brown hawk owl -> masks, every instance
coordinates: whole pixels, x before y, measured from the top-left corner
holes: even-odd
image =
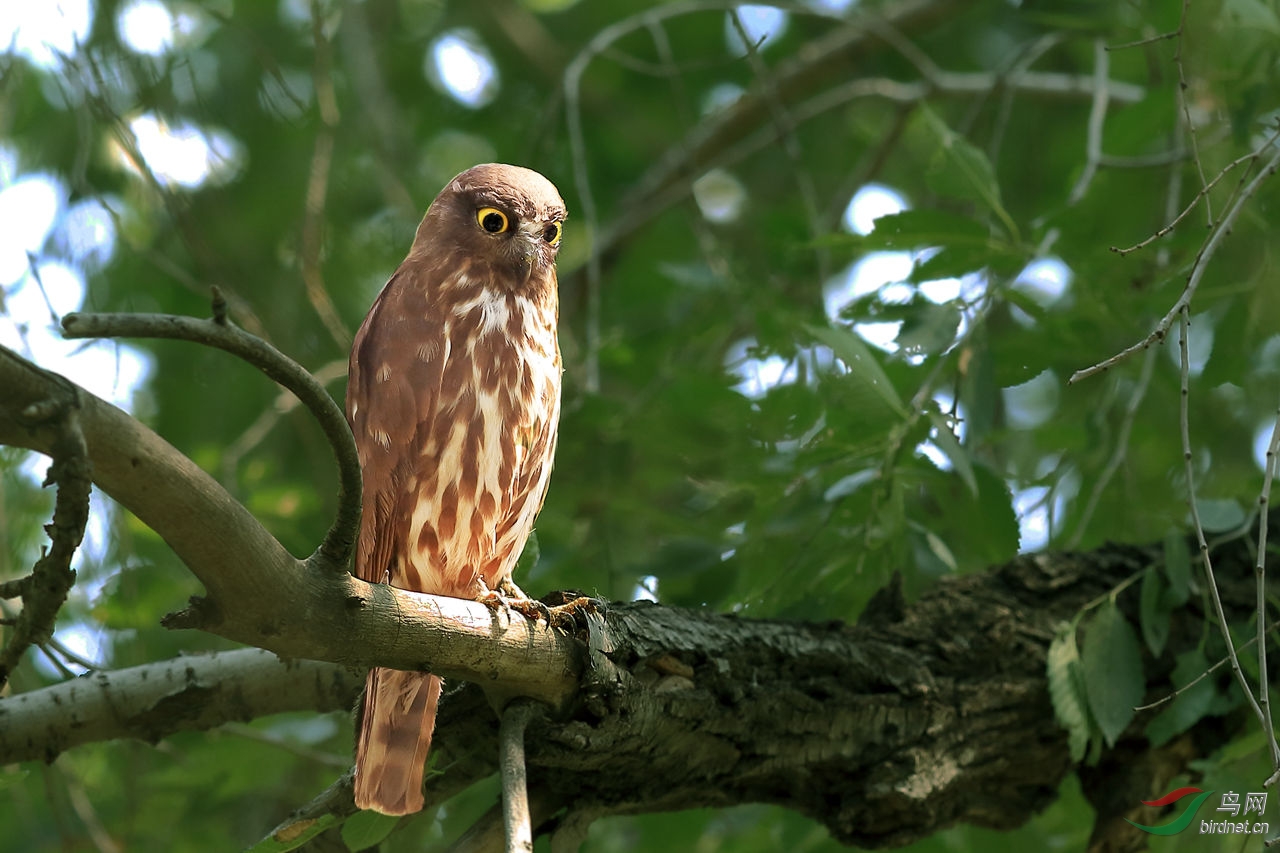
[[[556,188],[539,173],[515,166],[488,163],[467,170],[449,182],[429,206],[408,255],[380,293],[355,338],[350,358],[346,407],[363,471],[364,503],[355,564],[357,577],[414,591],[473,599],[508,582],[547,492],[556,441],[562,371],[557,336],[558,299],[555,263],[566,208]],[[442,682],[434,675],[375,668],[368,675],[356,756],[355,801],[358,807],[397,816],[423,807],[422,783]]]

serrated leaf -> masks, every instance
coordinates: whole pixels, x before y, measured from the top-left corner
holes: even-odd
[[[874,392],[894,413],[905,417],[906,409],[899,395],[868,345],[852,330],[842,328],[807,326],[807,331],[818,342],[830,347],[835,355],[845,364],[851,375],[862,385]]]
[[[374,811],[366,810],[355,813],[345,821],[341,830],[343,842],[352,850],[363,850],[377,845],[388,836],[400,820],[398,817],[386,815]]]
[[[1140,619],[1143,638],[1152,655],[1157,657],[1161,655],[1169,635],[1171,610],[1168,605],[1167,584],[1155,565],[1150,565],[1144,573],[1141,590],[1140,603]]]
[[[1134,708],[1142,701],[1145,685],[1140,646],[1136,634],[1112,599],[1098,611],[1086,629],[1081,662],[1089,708],[1108,746],[1112,746],[1134,717]]]
[[[993,166],[983,152],[954,131],[930,108],[923,106],[920,110],[924,125],[936,147],[926,173],[926,181],[933,190],[942,196],[978,202],[993,212],[1004,226],[1009,236],[1017,242],[1017,228],[1003,207]]]
[[[1075,638],[1075,623],[1059,628],[1048,650],[1046,671],[1051,699],[1057,721],[1068,731],[1070,752],[1073,762],[1080,762],[1084,757],[1089,739],[1090,727],[1086,698],[1080,687],[1081,681],[1077,676],[1080,660]]]
[[[973,470],[978,488],[978,503],[983,521],[983,537],[988,545],[982,551],[990,564],[999,564],[1014,557],[1020,545],[1020,528],[1013,504],[1013,496],[1008,484],[1005,480],[985,466],[978,466]]]

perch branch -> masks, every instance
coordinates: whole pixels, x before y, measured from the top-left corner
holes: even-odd
[[[445,677],[485,683],[492,693],[530,697],[557,706],[574,694],[584,654],[570,637],[514,613],[494,613],[481,603],[426,595],[362,581],[345,572],[321,571],[289,555],[249,512],[192,461],[130,416],[81,389],[80,419],[96,484],[159,534],[207,589],[209,597],[194,599],[190,608],[165,620],[170,627],[199,628],[234,641],[267,649],[287,658],[324,660],[356,667],[384,666],[409,671],[429,670]],[[51,453],[54,434],[48,427],[34,429],[17,414],[49,396],[57,378],[0,347],[0,443]]]

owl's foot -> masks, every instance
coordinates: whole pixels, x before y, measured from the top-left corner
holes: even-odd
[[[497,589],[490,589],[481,578],[479,582],[482,593],[476,599],[491,609],[495,614],[500,610],[519,613],[535,623],[541,619],[551,625],[551,609],[541,602],[530,598],[508,578],[498,584]]]
[[[603,615],[607,605],[604,600],[586,596],[574,590],[566,590],[552,593],[544,597],[543,602],[550,605],[548,623],[553,627],[572,633],[589,630],[585,617],[591,615]]]

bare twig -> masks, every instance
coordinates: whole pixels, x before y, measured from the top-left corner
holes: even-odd
[[[1267,662],[1266,637],[1267,628],[1266,611],[1266,571],[1265,567],[1269,516],[1268,511],[1271,489],[1277,467],[1277,453],[1280,449],[1280,409],[1278,409],[1272,435],[1267,448],[1263,486],[1258,500],[1259,520],[1255,570],[1256,576],[1256,601],[1258,610],[1256,618],[1256,634],[1259,671],[1259,701],[1264,719],[1264,726],[1273,758],[1273,772],[1280,771],[1280,748],[1276,741],[1270,705]]]
[[[342,411],[323,386],[302,367],[269,344],[228,322],[158,314],[90,314],[72,313],[62,320],[68,338],[120,337],[161,338],[187,340],[227,351],[246,361],[295,394],[316,418],[329,441],[339,466],[339,506],[333,523],[315,554],[336,568],[345,570],[353,548],[360,517],[362,479],[353,437]]]
[[[500,773],[502,784],[506,853],[533,853],[533,840],[527,786],[527,771],[525,763],[524,733],[531,719],[543,712],[542,707],[526,700],[516,700],[503,711],[500,727]]]
[[[78,387],[58,377],[61,394],[27,406],[20,416],[30,424],[51,427],[53,431],[52,461],[44,485],[56,485],[57,491],[52,522],[46,529],[52,545],[37,561],[21,590],[23,606],[16,618],[7,643],[0,652],[0,686],[4,685],[23,654],[31,645],[42,645],[51,638],[56,617],[76,578],[71,561],[82,540],[88,519],[93,470],[79,420],[80,399]]]
[[[225,485],[231,483],[241,460],[265,439],[282,418],[300,405],[299,398],[286,389],[280,393],[273,404],[263,409],[256,420],[222,450],[221,477]],[[325,386],[346,377],[348,367],[346,359],[331,362],[315,370],[312,375],[316,381]]]
[[[335,131],[340,119],[331,71],[332,59],[332,46],[324,32],[324,13],[320,1],[312,0],[312,29],[315,52],[313,78],[321,122],[321,126],[316,136],[306,193],[302,231],[301,271],[308,299],[333,340],[344,350],[350,346],[351,337],[327,291],[321,266],[324,217],[328,182],[333,156]]]
[[[1232,660],[1229,655],[1225,655],[1189,682],[1157,700],[1134,708],[1134,712],[1141,712],[1155,709],[1175,700],[1184,693],[1189,690]],[[1257,636],[1243,643],[1237,648],[1237,652],[1246,650],[1258,642]],[[1267,630],[1272,630],[1276,628],[1278,623],[1272,623]]]
[[[1082,199],[1097,170],[1103,154],[1102,147],[1102,137],[1109,99],[1109,57],[1102,38],[1094,40],[1094,94],[1087,126],[1086,159],[1083,169],[1069,195],[1067,205],[1074,205]]]
[[[1105,360],[1089,367],[1076,371],[1068,381],[1069,385],[1107,370],[1136,353],[1164,340],[1172,324],[1189,306],[1209,262],[1226,236],[1246,203],[1257,191],[1263,182],[1275,172],[1280,163],[1280,146],[1254,178],[1240,193],[1224,217],[1217,224],[1195,260],[1187,283],[1175,304],[1147,337]]]
[[[1178,73],[1177,101],[1184,123],[1184,127],[1189,140],[1192,157],[1197,169],[1201,187],[1205,187],[1207,182],[1202,161],[1200,157],[1198,140],[1187,99],[1188,85],[1185,74],[1185,65],[1183,57],[1183,50],[1185,46],[1186,26],[1190,0],[1183,0],[1178,27],[1174,34],[1177,46],[1174,57],[1174,63]],[[1212,226],[1214,222],[1210,200],[1206,196],[1205,203],[1207,225]]]
[[[1262,153],[1280,140],[1280,127],[1266,141],[1263,145],[1247,154],[1240,156],[1223,167],[1218,174],[1200,189],[1189,204],[1163,227],[1144,240],[1127,248],[1111,247],[1111,251],[1123,256],[1143,248],[1174,230],[1194,209],[1223,178],[1241,164],[1251,163],[1259,159]],[[1170,152],[1171,159],[1174,152]]]
[[[822,225],[816,191],[810,175],[804,167],[804,154],[796,130],[797,125],[779,94],[774,77],[742,22],[738,9],[734,6],[728,13],[730,22],[744,46],[750,66],[757,81],[773,125],[782,143],[783,150],[790,163],[796,182],[796,187],[808,221],[811,238],[815,240],[822,235]],[[817,252],[819,281],[828,278],[826,251],[820,248]]]
[[[1225,614],[1198,508],[1192,448],[1189,427],[1189,391],[1190,359],[1189,352],[1190,308],[1184,304],[1179,311],[1180,323],[1179,345],[1181,380],[1180,423],[1188,502],[1208,588],[1216,619],[1229,656],[1233,672],[1240,687],[1255,715],[1265,730],[1271,731],[1271,722],[1264,713],[1241,667]],[[1280,754],[1273,733],[1270,739],[1273,766],[1280,761]],[[1230,214],[1223,221],[1224,227],[1231,218]]]

